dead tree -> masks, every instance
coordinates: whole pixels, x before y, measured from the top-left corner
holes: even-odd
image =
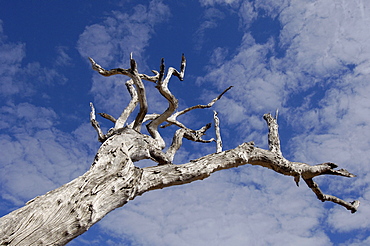
[[[347,202],[334,196],[324,194],[312,179],[317,176],[326,174],[347,177],[356,177],[344,169],[336,169],[337,165],[329,162],[311,166],[305,163],[289,161],[281,153],[277,119],[270,114],[263,115],[269,129],[268,138],[269,150],[262,149],[255,146],[253,142],[246,142],[233,149],[223,151],[220,136],[217,113],[214,114],[216,133],[216,139],[205,140],[201,138],[210,127],[210,123],[198,130],[194,130],[186,126],[176,118],[181,115],[195,109],[209,108],[227,92],[231,87],[227,88],[216,98],[206,105],[198,105],[178,111],[178,101],[168,88],[168,84],[172,75],[183,81],[186,61],[183,55],[180,70],[170,67],[166,73],[163,58],[158,72],[153,70],[153,76],[138,73],[136,62],[131,56],[129,69],[118,68],[109,70],[103,68],[90,58],[92,68],[103,76],[124,75],[130,78],[126,83],[127,88],[131,96],[131,100],[128,105],[117,119],[105,113],[100,114],[114,123],[114,127],[104,134],[95,117],[95,109],[92,103],[90,120],[98,135],[98,139],[102,143],[89,170],[81,176],[62,186],[30,201],[24,206],[0,218],[0,245],[63,245],[86,231],[111,211],[122,206],[136,197],[148,191],[176,185],[181,185],[206,178],[212,173],[219,170],[231,168],[247,164],[262,166],[281,174],[293,177],[298,186],[301,177],[321,202],[330,201],[338,204],[355,213],[359,205],[359,201]],[[192,141],[204,143],[217,142],[217,152],[180,165],[173,164],[174,155],[181,145],[184,138]],[[148,105],[143,80],[153,83],[160,93],[168,102],[168,107],[162,114],[148,114]],[[160,127],[167,127],[173,125],[177,128],[172,143],[165,152],[165,143],[159,131]],[[136,167],[133,163],[143,159],[151,159],[159,165],[143,168]],[[139,111],[134,121],[128,125],[127,120],[139,103]],[[149,135],[143,134],[140,129],[145,122]]]

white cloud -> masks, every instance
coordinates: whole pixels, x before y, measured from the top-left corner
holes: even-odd
[[[128,68],[129,64],[129,55],[133,51],[133,58],[137,61],[139,72],[150,71],[146,67],[145,59],[146,49],[155,30],[155,25],[166,21],[170,14],[169,8],[160,1],[153,0],[147,5],[136,5],[132,10],[131,14],[121,11],[114,11],[101,23],[91,25],[86,27],[83,33],[80,35],[77,46],[80,53],[83,58],[91,57],[99,64],[108,69],[116,67]],[[117,118],[129,101],[129,95],[124,83],[129,77],[113,76],[108,78],[95,74],[93,77],[93,84],[91,90],[95,98],[95,103],[98,111],[101,109],[105,111],[110,110],[106,113],[112,114]],[[158,92],[153,93],[147,93],[149,100],[155,101]],[[149,84],[147,91],[152,91],[151,84]],[[154,93],[155,97],[151,97]]]
[[[250,34],[245,34],[237,54],[230,61],[224,61],[222,65],[214,69],[209,68],[209,73],[203,77],[198,79],[198,82],[205,86],[211,84],[220,91],[231,85],[235,86],[227,93],[226,97],[233,99],[226,104],[224,97],[216,107],[222,113],[222,121],[233,125],[247,124],[254,125],[247,121],[251,114],[259,114],[261,118],[264,113],[273,112],[278,108],[282,108],[282,104],[284,101],[285,91],[285,81],[288,77],[280,71],[271,71],[271,64],[266,60],[266,56],[271,50],[273,45],[272,41],[262,45],[256,44]],[[228,110],[233,107],[236,110]],[[223,105],[223,109],[218,105]],[[245,130],[242,135],[247,133]],[[260,125],[256,127],[260,129]]]
[[[26,45],[23,43],[15,43],[7,41],[7,36],[3,33],[3,29],[2,27],[3,23],[0,19],[0,91],[0,95],[7,99],[13,96],[24,97],[28,97],[35,94],[37,88],[42,86],[55,84],[58,83],[65,83],[67,79],[56,70],[48,67],[42,67],[39,63],[35,62],[24,64],[22,62],[26,55]]]
[[[201,5],[206,6],[213,6],[219,4],[223,4],[232,5],[230,6],[239,5],[237,4],[241,1],[239,0],[200,0]]]
[[[363,240],[359,239],[357,239],[349,240],[349,241],[343,244],[340,244],[340,246],[359,246],[366,245],[370,244],[370,236]]]
[[[347,128],[339,129],[335,132],[348,132],[350,126],[359,124],[363,127],[367,120],[367,104],[366,95],[367,87],[364,81],[368,81],[367,58],[370,51],[367,28],[368,24],[366,17],[363,12],[367,8],[359,4],[343,5],[329,1],[322,1],[305,4],[294,2],[289,6],[285,6],[278,17],[283,27],[280,34],[279,40],[271,40],[264,45],[256,44],[251,35],[246,33],[237,54],[232,58],[223,62],[220,60],[216,62],[222,65],[213,69],[209,68],[209,73],[198,80],[205,85],[211,83],[221,89],[230,84],[236,87],[227,94],[234,102],[227,107],[237,108],[243,105],[246,113],[237,113],[240,122],[231,121],[240,124],[246,120],[248,114],[261,114],[273,111],[277,108],[281,109],[282,115],[290,120],[298,130],[310,131],[313,127],[321,131],[337,125],[338,117],[342,125],[346,121]],[[287,49],[284,57],[278,58],[267,56],[274,50],[277,45]],[[302,98],[303,104],[290,105],[296,95],[306,91],[310,97]],[[270,11],[273,16],[277,8],[271,9],[257,1],[256,5]],[[324,99],[316,98],[318,88],[323,91]],[[229,117],[225,112],[226,121],[236,117]],[[353,63],[353,73],[350,69]],[[317,90],[313,88],[319,84]],[[357,15],[361,18],[352,18]],[[215,49],[216,55],[219,49]]]
[[[205,40],[207,29],[213,29],[217,28],[218,24],[218,20],[219,21],[225,18],[225,14],[221,11],[215,8],[209,8],[204,11],[204,13],[202,23],[200,24],[198,29],[195,31],[194,36],[194,40],[196,44],[195,49],[197,50],[201,50],[205,41]]]
[[[57,120],[57,115],[52,109],[37,107],[28,103],[17,104],[19,105],[11,104],[0,108],[2,132],[0,142],[2,153],[2,157],[0,161],[2,188],[1,197],[7,200],[17,201],[16,205],[21,205],[26,201],[55,188],[71,180],[84,172],[88,167],[92,159],[91,155],[81,142],[69,134],[62,132],[55,127]]]
[[[291,6],[291,7],[284,9],[280,17],[283,27],[280,38],[282,46],[289,46],[287,53],[288,61],[287,66],[295,65],[296,70],[305,72],[317,76],[326,77],[335,75],[339,71],[344,69],[343,64],[357,64],[362,63],[366,59],[369,49],[368,39],[370,35],[364,31],[368,28],[365,20],[361,18],[352,18],[360,14],[361,10],[361,6],[356,4],[341,4],[328,1],[321,1],[305,5],[296,3]]]
[[[319,230],[314,229],[320,223],[321,203],[312,206],[310,201],[312,197],[307,197],[308,190],[295,187],[293,181],[286,177],[282,177],[266,169],[251,167],[241,167],[236,171],[223,171],[203,181],[187,185],[151,192],[135,199],[123,208],[113,212],[101,221],[101,225],[109,231],[116,237],[127,237],[134,241],[133,245],[190,245],[226,245],[266,245],[278,242],[287,245],[291,244],[310,245],[330,245],[328,238]]]
[[[241,6],[240,4],[239,14],[240,22],[241,26],[245,28],[245,29],[249,27],[253,20],[254,20],[257,18],[258,14],[255,9],[253,2],[247,1],[242,1]]]
[[[58,66],[63,66],[70,65],[72,61],[72,59],[68,54],[68,50],[70,49],[66,46],[58,46],[57,48],[56,46],[57,55],[58,55],[55,61],[55,64]]]
[[[21,68],[21,64],[20,64],[23,59],[25,55],[25,45],[20,43],[16,44],[6,42],[7,38],[3,32],[3,23],[0,19],[0,74],[1,78],[0,83],[0,92],[2,96],[6,96],[16,94],[14,93],[19,93],[22,89],[21,84],[20,86],[14,78]]]
[[[112,62],[116,63],[122,63],[128,66],[129,54],[133,52],[134,57],[137,61],[139,66],[143,66],[143,56],[151,36],[154,32],[154,26],[166,20],[170,14],[168,7],[160,1],[154,0],[147,5],[136,5],[132,10],[132,15],[122,11],[115,11],[101,23],[87,26],[79,38],[77,47],[82,57],[93,57],[97,62],[103,66],[112,65]]]
[[[219,67],[223,63],[229,52],[229,51],[227,48],[217,47],[212,53],[209,60],[210,65],[208,69],[210,69],[215,66]]]
[[[112,38],[110,33],[107,32],[110,30],[103,25],[99,24],[93,24],[93,25],[86,27],[83,33],[80,35],[78,43],[78,49],[82,57],[86,58],[91,56],[101,64],[106,65],[112,61],[113,57],[108,55],[116,51],[115,46],[112,41]],[[118,49],[117,52],[118,54]]]

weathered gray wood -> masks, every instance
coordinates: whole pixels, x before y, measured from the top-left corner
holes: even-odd
[[[166,98],[169,104],[168,108],[161,114],[150,122],[147,126],[147,129],[151,136],[157,141],[158,145],[161,149],[165,149],[165,142],[159,132],[158,127],[169,118],[178,107],[178,101],[168,88],[168,84],[171,77],[173,75],[177,76],[180,80],[183,80],[186,60],[183,54],[181,65],[182,70],[179,73],[175,68],[171,67],[168,70],[167,76],[163,80],[164,66],[164,59],[162,58],[160,70],[160,75],[156,87],[164,98]]]
[[[133,198],[137,194],[135,185],[140,178],[142,171],[134,166],[131,160],[124,139],[125,135],[115,135],[104,142],[99,150],[89,171],[67,184],[42,196],[36,198],[27,203],[27,205],[1,218],[0,219],[0,245],[63,245],[84,232],[104,216],[110,211],[125,204],[128,200]],[[132,137],[129,133],[126,137]]]
[[[167,120],[168,124],[162,126],[162,128],[164,128],[172,125],[173,124],[174,124],[182,128],[187,128],[181,124],[183,123],[181,123],[177,121],[177,117],[186,113],[192,110],[197,109],[203,109],[212,107],[225,93],[233,87],[234,86],[230,86],[226,89],[219,95],[206,105],[201,105],[201,104],[193,106],[177,112],[173,113]]]
[[[126,123],[128,118],[136,107],[139,102],[139,100],[138,95],[134,87],[132,78],[125,83],[128,90],[131,96],[131,99],[128,105],[117,120],[116,119],[114,129],[118,129],[124,127],[124,126]]]
[[[198,130],[193,130],[184,126],[175,117],[196,108],[204,108],[212,106],[230,87],[208,105],[198,105],[175,113],[177,100],[168,89],[167,85],[170,77],[174,75],[182,79],[185,66],[185,59],[183,55],[180,72],[171,68],[163,82],[164,70],[163,62],[159,73],[154,70],[155,76],[140,75],[137,70],[135,61],[131,58],[131,68],[106,70],[90,58],[93,69],[105,76],[120,74],[129,76],[131,80],[127,85],[132,98],[128,106],[117,120],[111,116],[103,116],[115,122],[115,126],[104,135],[95,117],[95,109],[92,102],[90,120],[97,132],[99,140],[102,144],[97,153],[91,167],[85,174],[62,186],[30,201],[23,207],[0,218],[0,245],[64,245],[74,238],[83,233],[100,220],[108,213],[147,191],[188,183],[206,178],[214,172],[247,164],[262,166],[284,175],[293,176],[297,186],[301,177],[319,200],[337,203],[354,213],[358,209],[359,201],[347,202],[333,196],[323,194],[318,185],[313,181],[314,177],[327,174],[348,177],[356,177],[344,169],[336,170],[337,165],[333,163],[324,163],[312,166],[305,163],[288,161],[281,152],[277,120],[269,114],[264,115],[269,131],[268,136],[269,150],[262,149],[254,146],[253,142],[244,143],[233,149],[225,151],[218,149],[217,153],[208,155],[181,165],[172,164],[175,153],[180,148],[183,138],[193,141],[208,143],[216,140],[202,140],[205,131],[210,128],[210,123]],[[146,114],[145,88],[142,79],[157,83],[157,87],[162,95],[167,99],[170,105],[168,109],[162,114]],[[157,127],[165,121],[181,128],[176,131],[172,144],[166,153],[162,152],[163,144]],[[139,168],[135,166],[134,162],[143,159],[150,159],[158,163],[158,166]],[[139,102],[140,110],[134,122],[124,127],[122,126]],[[156,122],[151,125],[151,136],[140,133],[141,124],[146,121]],[[216,126],[218,118],[215,114]]]
[[[214,112],[214,119],[215,129],[216,141],[215,139],[216,143],[216,153],[218,153],[222,151],[222,142],[221,137],[219,124],[220,122],[218,116],[218,114],[215,110]]]

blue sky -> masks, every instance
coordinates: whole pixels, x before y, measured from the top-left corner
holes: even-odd
[[[245,141],[255,141],[257,146],[267,148],[267,130],[262,114],[278,110],[283,153],[288,159],[313,164],[331,161],[359,176],[353,179],[338,177],[320,177],[316,179],[325,193],[336,195],[349,201],[359,199],[361,203],[358,213],[352,214],[340,206],[318,201],[313,192],[303,184],[297,188],[292,178],[283,176],[261,167],[245,166],[216,173],[206,180],[147,193],[114,211],[83,235],[72,241],[71,245],[370,245],[370,186],[369,143],[370,135],[370,3],[366,1],[336,1],[331,0],[309,1],[262,0],[128,1],[4,1],[0,10],[0,145],[2,152],[0,162],[0,215],[6,214],[33,198],[59,186],[82,174],[88,169],[99,146],[96,134],[89,122],[89,102],[94,102],[97,111],[119,115],[129,100],[123,77],[102,77],[92,70],[87,57],[91,56],[105,68],[128,67],[130,51],[137,61],[140,72],[150,74],[152,69],[158,70],[161,57],[165,58],[167,66],[179,67],[182,53],[188,58],[184,82],[173,79],[169,87],[180,100],[180,108],[208,102],[230,85],[235,87],[213,106],[219,113],[224,149],[233,148]],[[175,157],[175,163],[181,163],[215,151],[214,144],[186,143]],[[180,120],[197,129],[212,120],[212,109],[195,111]],[[146,84],[150,112],[161,112],[167,105],[150,83]],[[176,129],[172,128],[164,133],[168,141]],[[104,129],[113,126],[103,119],[99,119]],[[153,165],[148,162],[140,162],[140,166]]]

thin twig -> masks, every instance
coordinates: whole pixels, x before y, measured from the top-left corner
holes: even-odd
[[[308,186],[316,195],[319,200],[323,202],[328,201],[330,201],[340,205],[351,211],[351,213],[355,213],[360,204],[360,201],[356,200],[351,202],[347,202],[337,197],[331,195],[327,195],[323,193],[316,182],[314,182],[312,178],[308,179],[304,179],[304,180]]]
[[[230,86],[226,89],[219,95],[215,98],[209,103],[205,105],[196,105],[185,109],[181,111],[179,111],[175,113],[169,117],[168,122],[175,122],[178,116],[182,115],[192,110],[197,109],[201,109],[208,108],[212,107],[215,103],[217,101],[229,90],[234,86]],[[162,126],[161,127],[161,128],[165,128],[173,124],[170,123]]]
[[[183,79],[185,70],[186,62],[184,55],[183,54],[181,64],[181,69],[179,73],[175,68],[171,67],[168,70],[166,77],[162,80],[164,73],[164,60],[162,57],[160,68],[159,78],[156,87],[159,91],[162,96],[166,98],[169,104],[168,108],[161,114],[156,118],[150,122],[147,126],[148,131],[153,138],[157,141],[159,146],[163,149],[165,147],[165,143],[162,137],[158,131],[159,125],[166,121],[173,113],[178,107],[178,101],[168,88],[168,84],[170,79],[172,75],[177,76],[181,80]]]
[[[210,123],[195,131],[187,128],[183,128],[179,129],[176,131],[171,145],[166,152],[166,154],[171,162],[173,161],[175,154],[180,147],[181,147],[183,138],[196,142],[207,143],[214,141],[214,139],[206,140],[202,139],[202,136],[204,136],[206,131],[211,127]]]
[[[116,123],[117,120],[112,116],[106,113],[98,113],[100,116],[111,121],[111,122]]]

